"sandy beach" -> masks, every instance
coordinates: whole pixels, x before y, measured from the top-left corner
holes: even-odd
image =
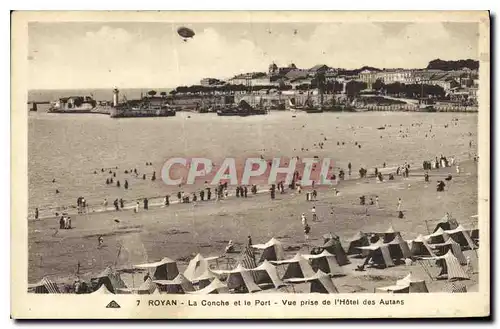
[[[320,188],[317,201],[306,201],[305,194],[287,190],[285,194],[277,194],[276,200],[271,200],[268,193],[250,196],[246,199],[232,197],[227,200],[173,205],[165,208],[155,207],[135,213],[129,210],[72,216],[73,230],[58,230],[58,218],[29,221],[29,282],[48,276],[67,282],[74,280],[78,262],[82,277],[88,277],[101,271],[106,267],[129,268],[134,264],[157,260],[167,257],[177,260],[181,271],[187,265],[187,261],[197,253],[207,256],[222,255],[229,239],[233,240],[238,247],[246,242],[249,234],[254,243],[263,243],[274,237],[283,242],[284,246],[294,248],[286,255],[291,257],[298,251],[308,253],[311,247],[322,245],[322,235],[331,232],[338,235],[347,249],[346,241],[357,232],[383,232],[392,225],[396,231],[400,231],[405,240],[412,240],[419,234],[427,234],[434,229],[436,222],[448,212],[469,230],[475,225],[470,216],[477,214],[477,163],[467,161],[461,163],[462,172],[457,176],[453,168],[444,168],[430,171],[430,183],[425,183],[420,169],[410,173],[409,179],[397,176],[394,181],[377,182],[375,178],[359,179],[342,182],[336,187],[340,194],[336,195],[331,187]],[[409,267],[402,265],[382,270],[368,269],[362,273],[352,270],[363,260],[351,259],[352,263],[344,267],[347,275],[333,280],[340,292],[372,292],[374,288],[387,285],[411,272],[428,281],[430,291],[442,291],[446,282],[432,280],[423,267],[416,263]],[[364,206],[359,205],[360,195],[379,197],[380,207],[368,206],[368,216]],[[228,255],[218,261],[217,268],[224,269],[235,265],[238,253]],[[302,213],[306,214],[311,225],[310,241],[305,242],[300,217]],[[449,172],[453,174],[453,180],[448,182],[444,192],[436,192],[436,181],[445,178]],[[130,285],[136,285],[141,275],[124,274],[124,280]],[[398,197],[403,200],[404,218],[398,219],[396,210]],[[313,205],[317,208],[319,222],[311,222],[311,209]],[[477,283],[477,273],[470,279],[464,283],[473,288]],[[470,255],[477,272],[477,258],[475,252],[466,252]],[[103,236],[105,246],[98,248],[98,236]]]

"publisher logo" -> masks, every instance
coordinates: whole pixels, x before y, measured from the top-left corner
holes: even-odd
[[[106,307],[107,308],[121,308],[121,307],[116,301],[112,300]]]

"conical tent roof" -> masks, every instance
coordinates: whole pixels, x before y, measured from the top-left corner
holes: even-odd
[[[260,265],[258,267],[250,270],[256,274],[256,283],[260,284],[261,283],[272,283],[276,289],[277,288],[278,288],[285,285],[281,279],[279,277],[276,267],[266,260]],[[264,271],[267,275],[267,277],[263,276],[261,277],[258,273],[262,271]]]
[[[189,291],[194,291],[194,288],[191,282],[181,274],[179,274],[172,280],[154,280],[153,282],[159,285],[163,286],[167,286],[167,291],[169,291],[171,287],[176,287],[176,291],[181,293]]]
[[[472,239],[471,238],[469,231],[465,229],[462,225],[459,225],[458,227],[452,230],[449,230],[445,231],[445,233],[457,239],[457,243],[458,243],[463,246],[467,246],[471,249],[475,249],[476,247]],[[461,243],[458,242],[460,241]]]
[[[407,276],[402,279],[398,280],[397,280],[396,284],[399,285],[403,285],[407,284],[412,283],[424,282],[426,280],[420,279],[419,279],[413,276],[412,273],[409,273]]]
[[[358,232],[352,237],[347,241],[350,242],[351,242],[359,240],[367,236],[366,234],[360,231]]]
[[[414,256],[424,256],[422,255],[431,256],[435,256],[435,255],[430,246],[426,241],[424,237],[420,234],[417,238],[412,241],[411,240],[410,254]]]
[[[229,272],[226,282],[229,289],[238,289],[244,287],[247,292],[253,292],[261,290],[255,282],[255,280],[250,270],[243,268],[240,264],[236,269]]]
[[[338,263],[342,266],[350,263],[350,261],[347,257],[347,255],[341,244],[339,239],[331,239],[324,243],[325,244],[321,247],[327,250],[331,253],[335,255]]]
[[[198,253],[189,263],[186,269],[183,274],[188,280],[192,281],[194,280],[203,274],[208,270],[209,270],[209,261],[215,259],[219,258],[217,257],[212,257],[206,258],[202,256],[202,255]]]
[[[252,245],[253,248],[260,249],[264,249],[277,245],[282,245],[282,243],[278,240],[273,237],[267,242],[263,244],[258,244]]]
[[[390,226],[385,233],[396,233],[396,232],[391,224]]]
[[[336,256],[332,254],[325,249],[322,253],[315,255],[304,255],[304,257],[310,261],[314,271],[320,270],[327,274],[334,275],[344,275],[344,271],[337,261]]]
[[[314,275],[314,270],[306,259],[298,252],[292,259],[283,262],[280,264],[288,264],[287,268],[283,277],[283,279],[295,278],[299,278],[310,277]]]
[[[105,285],[101,285],[100,288],[90,294],[97,294],[97,295],[101,294],[105,295],[109,294],[113,294],[113,293],[109,291]]]
[[[154,268],[167,264],[172,263],[176,263],[175,261],[167,257],[164,257],[163,259],[157,262],[149,263],[134,265],[134,267],[141,268]]]
[[[202,289],[192,292],[189,293],[194,294],[202,294],[200,295],[217,293],[220,294],[228,294],[229,290],[226,284],[222,283],[219,279],[215,278],[209,285]]]
[[[398,293],[427,293],[428,291],[425,281],[420,279],[416,278],[410,273],[405,278],[398,280],[395,285],[377,288],[379,290],[384,291],[388,291]]]

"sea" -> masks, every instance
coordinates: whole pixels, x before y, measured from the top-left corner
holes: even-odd
[[[155,118],[133,118],[113,119],[103,114],[61,114],[40,112],[28,112],[28,141],[29,209],[30,215],[37,206],[41,213],[47,214],[76,203],[77,197],[84,196],[90,206],[101,205],[105,198],[111,205],[114,199],[122,198],[128,202],[145,197],[157,197],[167,194],[175,194],[180,188],[176,186],[167,186],[160,177],[161,169],[166,160],[172,157],[207,157],[218,163],[228,157],[242,158],[262,156],[266,159],[277,157],[316,157],[333,159],[335,169],[344,168],[351,162],[354,176],[360,167],[371,169],[385,163],[388,167],[402,165],[405,161],[420,169],[424,160],[430,160],[440,155],[453,156],[459,161],[468,159],[476,153],[478,113],[420,113],[398,112],[322,113],[315,114],[295,113],[287,111],[272,112],[268,115],[244,117],[220,117],[213,113],[200,114],[180,111],[175,117]],[[200,186],[182,186],[184,192],[194,192]],[[33,92],[30,96],[34,99],[47,96]],[[123,185],[126,178],[129,183],[129,190],[124,190]],[[140,175],[125,174],[135,168]],[[108,185],[104,182],[111,177],[114,183]],[[151,177],[154,171],[158,178],[152,182]],[[122,187],[115,187],[118,179]]]
[[[28,91],[28,103],[37,102],[53,102],[63,97],[78,96],[89,96],[98,101],[112,101],[113,93],[113,88],[106,89],[103,88],[99,89],[62,89],[40,90],[33,89]],[[120,97],[125,97],[128,99],[137,99],[141,98],[141,95],[147,95],[148,91],[154,90],[158,94],[163,91],[169,93],[173,88],[155,88],[136,88],[120,89]]]

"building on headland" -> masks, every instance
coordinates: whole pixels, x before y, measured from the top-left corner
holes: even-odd
[[[224,84],[224,82],[218,79],[214,78],[204,78],[200,80],[200,85],[204,86],[208,86],[219,85]]]

